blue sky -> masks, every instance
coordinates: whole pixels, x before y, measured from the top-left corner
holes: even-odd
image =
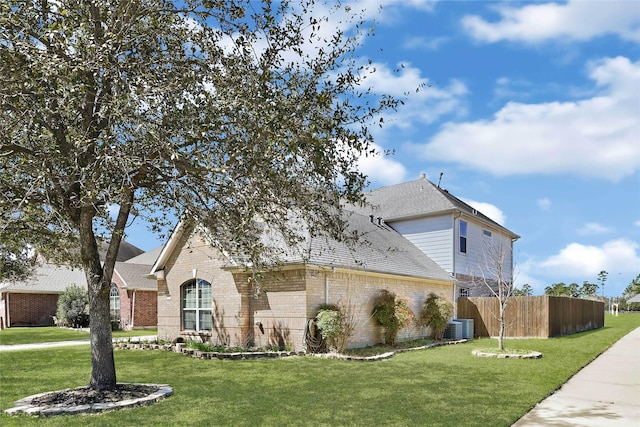
[[[640,1],[525,2],[374,0],[353,2],[353,8],[365,8],[369,17],[377,19],[375,38],[367,39],[357,54],[374,61],[377,71],[368,81],[376,90],[400,96],[406,91],[413,92],[402,109],[386,116],[384,128],[373,127],[379,149],[395,151],[395,155],[361,159],[360,165],[374,188],[417,179],[421,172],[435,183],[443,172],[442,186],[522,237],[515,243],[516,283],[529,283],[537,294],[542,294],[545,286],[559,282],[597,282],[598,271],[608,270],[605,294],[617,297],[640,272]],[[128,241],[146,250],[162,244],[142,228],[129,230]],[[425,89],[415,94],[415,88],[424,83]]]

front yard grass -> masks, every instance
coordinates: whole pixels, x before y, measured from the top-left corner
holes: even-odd
[[[640,315],[627,314],[616,317],[607,316],[604,328],[560,338],[507,340],[508,347],[532,349],[543,352],[543,359],[526,360],[477,358],[471,355],[472,349],[497,347],[496,340],[482,339],[463,344],[403,353],[381,362],[358,362],[308,357],[238,361],[224,360],[200,360],[170,352],[124,350],[115,352],[119,382],[167,383],[173,387],[175,394],[162,402],[150,406],[95,415],[35,419],[22,416],[17,418],[0,415],[0,425],[82,426],[95,425],[195,426],[199,425],[268,426],[393,426],[416,425],[443,426],[509,426],[586,364],[628,332],[640,326]],[[87,384],[90,371],[90,353],[87,345],[64,348],[0,353],[0,409],[8,409],[17,400],[32,394]]]
[[[54,327],[15,327],[4,329],[0,331],[0,345],[6,345],[27,344],[43,342],[51,342],[81,340],[89,339],[89,332],[74,329]],[[113,338],[123,338],[135,336],[142,336],[157,335],[157,329],[138,329],[130,331],[113,331]]]

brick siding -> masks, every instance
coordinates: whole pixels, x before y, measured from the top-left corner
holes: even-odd
[[[56,313],[57,309],[58,294],[42,294],[20,293],[10,293],[8,296],[8,305],[2,313],[4,318],[8,310],[10,325],[5,317],[2,322],[5,327],[18,326],[50,326],[54,324],[53,317]],[[7,298],[7,294],[5,294],[5,299]]]
[[[258,347],[288,345],[295,350],[304,350],[304,336],[307,322],[317,314],[318,307],[327,300],[331,303],[349,303],[353,305],[357,324],[356,334],[352,338],[350,347],[358,347],[383,342],[383,330],[371,318],[373,296],[381,289],[387,289],[408,299],[411,309],[417,314],[428,294],[434,292],[453,302],[454,284],[449,283],[349,270],[336,270],[301,266],[268,273],[261,278],[259,293],[249,275],[239,270],[231,272],[220,269],[229,262],[195,233],[189,236],[185,234],[165,267],[165,280],[158,281],[158,338],[171,340],[180,337],[203,339],[213,343],[234,346],[254,345]],[[194,278],[194,268],[197,278],[205,279],[212,284],[212,301],[214,330],[210,334],[192,335],[181,329],[181,286]],[[400,332],[399,340],[423,337],[429,332],[423,328],[410,327]]]

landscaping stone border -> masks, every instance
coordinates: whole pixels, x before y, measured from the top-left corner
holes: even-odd
[[[394,356],[398,353],[426,349],[440,346],[464,343],[469,340],[466,339],[451,341],[442,341],[416,347],[401,349],[370,357],[353,356],[334,353],[307,353],[303,351],[296,352],[292,351],[242,352],[208,352],[187,348],[185,343],[167,344],[156,344],[140,342],[118,342],[114,343],[114,349],[131,350],[159,350],[175,352],[201,359],[236,360],[245,360],[267,358],[278,358],[309,355],[315,357],[355,361],[376,361],[388,359]]]
[[[459,344],[468,342],[467,338],[461,340],[436,342],[421,346],[401,349],[384,353],[379,355],[365,357],[345,355],[336,353],[313,353],[309,355],[324,358],[344,360],[369,362],[389,359],[399,353],[427,349],[441,346]]]
[[[171,351],[182,354],[201,359],[215,359],[222,360],[226,359],[233,360],[244,360],[266,358],[277,358],[297,356],[304,356],[307,352],[283,351],[251,352],[252,351],[240,352],[209,352],[187,348],[185,343],[169,344],[155,344],[134,342],[130,343],[114,343],[114,349],[133,350],[158,350]]]
[[[532,351],[528,353],[524,354],[512,353],[496,353],[485,351],[477,350],[473,350],[472,353],[474,356],[483,357],[505,359],[509,358],[518,359],[537,359],[542,358],[542,353],[536,351]]]
[[[113,410],[150,405],[172,395],[173,391],[169,385],[163,384],[143,384],[135,383],[135,385],[158,387],[158,390],[146,396],[140,398],[125,400],[117,402],[101,403],[67,406],[57,405],[37,406],[30,403],[36,398],[57,392],[47,392],[34,395],[24,398],[15,402],[14,407],[3,411],[9,415],[14,415],[23,414],[35,416],[45,416],[68,415],[87,413],[96,413],[109,410]]]

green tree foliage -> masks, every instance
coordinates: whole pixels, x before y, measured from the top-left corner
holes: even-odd
[[[549,286],[545,287],[545,295],[557,296],[580,297],[580,291],[579,286],[575,283],[571,283],[569,286],[562,282],[556,283]]]
[[[70,326],[76,328],[89,326],[89,304],[87,290],[77,285],[71,285],[59,296],[57,305],[56,318],[59,326]]]
[[[5,281],[18,281],[23,280],[29,276],[34,270],[34,257],[28,246],[18,245],[6,238],[4,242],[0,242],[0,282]]]
[[[640,311],[640,303],[627,303],[627,300],[639,294],[640,294],[640,273],[630,283],[625,289],[623,293],[622,299],[620,301],[620,308],[623,310]]]
[[[597,284],[589,283],[588,281],[584,281],[582,286],[581,286],[579,290],[580,296],[584,298],[588,298],[597,296],[598,286]]]
[[[603,296],[607,295],[605,293],[605,283],[607,279],[608,275],[608,271],[603,270],[598,273],[597,278],[601,288],[602,294]]]
[[[0,212],[14,219],[1,231],[0,242],[13,235],[41,250],[71,258],[86,271],[90,309],[92,369],[89,386],[97,390],[114,389],[116,382],[109,317],[109,292],[117,251],[133,216],[150,220],[155,231],[164,229],[176,215],[186,212],[185,220],[193,219],[209,227],[219,245],[230,254],[243,254],[257,266],[261,260],[278,258],[258,237],[265,222],[291,244],[304,239],[305,233],[341,235],[344,229],[339,201],[360,202],[366,179],[356,168],[359,156],[375,154],[368,125],[382,122],[381,113],[398,105],[397,99],[370,91],[365,80],[374,67],[355,58],[355,50],[368,33],[356,9],[338,4],[328,8],[316,7],[313,0],[293,3],[249,0],[203,1],[134,0],[120,1],[91,0],[25,1],[0,1]],[[109,243],[103,264],[97,251],[100,239]],[[290,227],[291,211],[306,224],[302,227]],[[337,27],[336,21],[353,23],[354,32]]]
[[[513,291],[513,296],[532,296],[533,294],[533,288],[528,284],[523,284],[521,288],[514,288]]]
[[[433,293],[430,293],[425,300],[421,311],[418,318],[418,322],[421,326],[425,326],[431,328],[431,332],[434,339],[439,340],[443,338],[444,332],[453,314],[453,304],[448,300]]]
[[[414,314],[410,308],[406,299],[398,296],[394,293],[385,289],[381,289],[374,297],[373,304],[374,308],[372,314],[374,320],[384,328],[384,335],[385,343],[389,345],[395,345],[398,333],[401,329],[409,326],[414,318]]]

